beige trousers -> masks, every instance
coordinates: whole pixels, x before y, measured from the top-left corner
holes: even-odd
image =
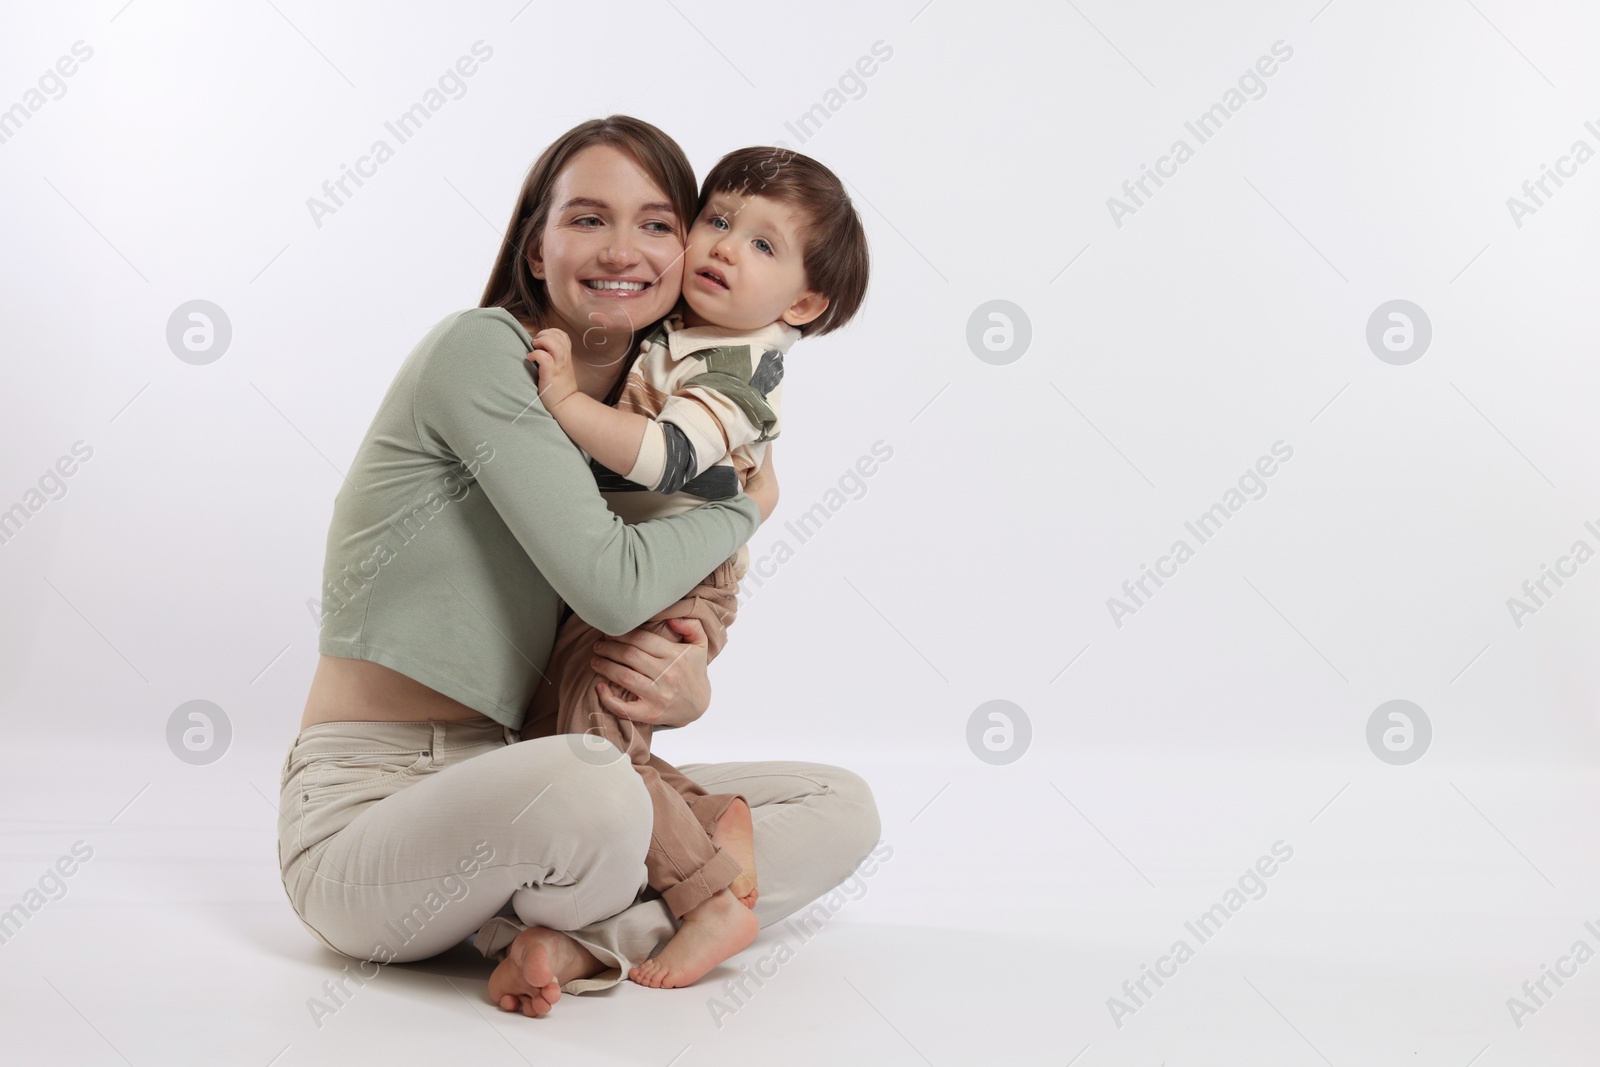
[[[484,719],[470,722],[326,722],[300,732],[282,765],[278,852],[285,893],[304,926],[325,946],[346,956],[383,963],[413,961],[435,955],[472,936],[483,955],[499,958],[519,930],[536,924],[567,932],[609,966],[607,971],[562,987],[570,993],[611,986],[675,932],[672,916],[661,899],[641,900],[652,821],[651,799],[631,763],[617,753],[598,761],[583,734],[537,738],[517,744],[518,733]],[[755,912],[763,927],[779,921],[841,883],[877,841],[880,825],[871,791],[859,777],[838,767],[796,762],[685,765],[681,770],[710,790],[744,795],[752,810],[760,894]]]

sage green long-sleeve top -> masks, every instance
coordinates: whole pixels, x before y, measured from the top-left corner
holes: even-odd
[[[513,728],[519,728],[556,634],[560,599],[585,620],[610,635],[624,634],[682,596],[748,539],[760,524],[759,507],[744,493],[673,516],[628,525],[605,505],[586,458],[539,401],[528,331],[505,309],[473,309],[452,313],[431,329],[406,359],[380,405],[336,500],[327,540],[319,649],[326,655],[376,661]]]

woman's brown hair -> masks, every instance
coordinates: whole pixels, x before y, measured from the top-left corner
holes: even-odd
[[[697,192],[692,168],[679,145],[659,128],[631,116],[614,115],[578,124],[555,140],[535,161],[525,179],[479,307],[502,307],[520,319],[543,326],[550,309],[544,281],[532,277],[529,254],[536,251],[551,209],[556,181],[568,162],[583,149],[599,144],[610,145],[629,155],[662,190],[674,207],[681,239],[696,216]]]

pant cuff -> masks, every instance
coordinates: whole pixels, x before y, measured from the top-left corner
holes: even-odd
[[[744,800],[748,806],[748,799],[737,793],[712,793],[699,796],[685,797],[686,803],[708,837],[715,833],[717,821],[735,800]]]
[[[607,967],[593,976],[571,980],[560,987],[563,994],[575,994],[608,988],[621,982],[624,972],[633,965],[604,945],[584,940],[576,931],[564,931],[599,959]],[[497,916],[488,920],[480,929],[474,940],[474,945],[490,960],[501,962],[507,957],[509,946],[527,926],[516,919]]]
[[[738,860],[725,850],[719,849],[714,856],[699,869],[675,885],[662,891],[662,898],[674,917],[679,919],[720,890],[727,888],[744,872]]]

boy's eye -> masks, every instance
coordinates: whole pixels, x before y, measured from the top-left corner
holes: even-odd
[[[726,219],[720,215],[711,215],[708,220],[712,226],[720,230],[725,230],[729,227]]]
[[[773,254],[773,250],[770,244],[764,239],[756,239],[753,243],[758,250],[766,254]]]

